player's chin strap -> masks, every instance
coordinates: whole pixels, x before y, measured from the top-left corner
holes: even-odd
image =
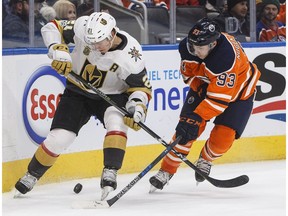
[[[231,179],[225,180],[221,180],[215,179],[203,173],[191,162],[184,156],[180,153],[173,149],[171,151],[185,163],[197,173],[200,175],[213,185],[220,188],[229,188],[241,186],[249,182],[249,177],[246,175],[242,175]],[[130,116],[132,115],[127,111],[127,110],[122,107],[120,107],[109,97],[101,91],[72,71],[73,72],[69,73],[68,77],[71,76],[75,79],[80,82],[86,87],[90,89],[107,102],[113,106],[120,111],[123,115]],[[167,143],[158,135],[149,128],[142,122],[138,122],[139,126],[159,142],[166,147],[170,145]]]

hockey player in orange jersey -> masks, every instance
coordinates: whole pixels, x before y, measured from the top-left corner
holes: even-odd
[[[175,149],[184,155],[188,155],[193,143],[201,134],[205,129],[207,122],[215,117],[214,126],[204,146],[195,165],[204,173],[209,176],[212,163],[215,159],[219,158],[230,149],[235,139],[239,139],[244,129],[252,112],[256,84],[260,76],[260,72],[254,64],[250,62],[240,44],[236,41],[234,37],[225,33],[221,33],[218,24],[206,18],[204,18],[196,23],[189,33],[187,37],[180,42],[179,46],[179,50],[181,57],[181,71],[184,81],[190,88],[180,114],[179,122],[176,127],[176,132],[173,137],[173,140],[181,134],[182,138]],[[150,178],[151,188],[150,192],[163,188],[176,172],[182,161],[172,152],[169,152],[162,161],[161,167],[157,174]],[[201,182],[205,180],[203,177],[195,173],[196,182]]]

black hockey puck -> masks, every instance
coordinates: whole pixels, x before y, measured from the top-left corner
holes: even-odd
[[[77,194],[80,193],[83,187],[82,184],[78,183],[75,185],[75,186],[73,191]]]

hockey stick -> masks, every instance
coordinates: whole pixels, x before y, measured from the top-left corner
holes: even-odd
[[[115,196],[108,200],[100,201],[82,201],[75,203],[73,207],[76,208],[92,209],[97,208],[109,208],[134,186],[137,182],[151,170],[171,149],[180,141],[181,137],[182,136],[178,136],[172,144],[167,146],[163,152],[159,155],[140,173],[124,188],[117,194]]]
[[[196,172],[204,178],[213,185],[220,188],[229,188],[241,186],[249,182],[249,178],[247,175],[243,175],[230,179],[225,180],[221,180],[215,179],[203,173],[191,162],[184,156],[180,153],[173,149],[171,151]],[[113,106],[117,109],[123,114],[128,116],[132,115],[125,109],[126,108],[120,107],[109,97],[100,90],[96,88],[90,83],[85,80],[81,77],[73,72],[72,72],[68,74],[77,80],[77,81],[81,83],[86,87],[90,89],[107,102]],[[169,146],[163,139],[149,128],[143,123],[139,122],[140,127],[144,130],[159,142],[166,147]]]

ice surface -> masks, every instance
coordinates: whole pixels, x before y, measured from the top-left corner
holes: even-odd
[[[286,212],[286,160],[270,161],[216,165],[212,167],[211,176],[218,179],[229,179],[244,174],[248,175],[250,179],[249,183],[241,187],[225,189],[221,188],[217,188],[205,181],[197,186],[194,177],[194,171],[190,168],[180,168],[170,181],[168,185],[161,191],[157,191],[152,194],[148,193],[150,188],[149,179],[156,171],[148,172],[141,180],[113,205],[107,209],[73,209],[72,206],[76,201],[91,200],[99,200],[101,195],[100,184],[99,178],[83,179],[65,182],[42,185],[36,185],[32,191],[18,199],[13,199],[14,191],[2,194],[2,210],[3,216],[75,216],[130,216],[134,215],[159,216],[247,216],[284,216]],[[117,190],[110,194],[108,199],[113,197],[139,174],[134,172],[134,174],[118,175],[118,186]],[[78,195],[73,192],[74,185],[79,182],[83,185],[83,189]]]

